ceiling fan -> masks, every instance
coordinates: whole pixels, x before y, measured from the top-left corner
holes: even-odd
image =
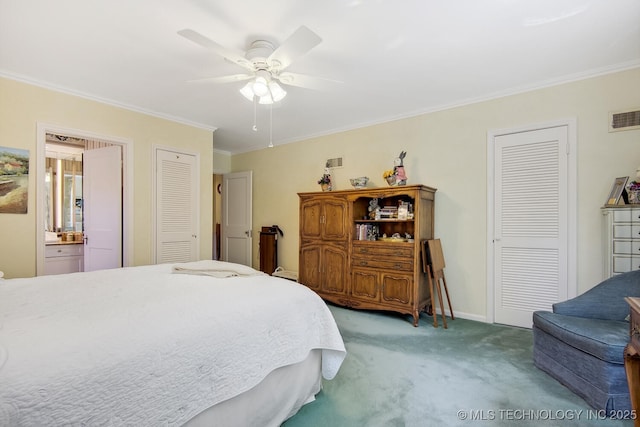
[[[214,52],[228,61],[245,69],[245,73],[194,80],[200,82],[226,83],[250,80],[240,91],[248,100],[257,99],[260,104],[271,104],[280,100],[286,96],[286,92],[280,84],[313,89],[320,89],[326,79],[285,71],[295,59],[305,54],[319,44],[323,40],[306,26],[301,26],[287,39],[279,47],[266,40],[254,40],[245,54],[227,49],[210,39],[191,29],[179,30],[178,34],[195,43]]]

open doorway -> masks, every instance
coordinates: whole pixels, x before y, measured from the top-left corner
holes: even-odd
[[[247,171],[213,175],[214,190],[213,205],[213,259],[236,263],[251,266],[252,262],[252,171]]]
[[[133,235],[132,231],[133,205],[132,201],[133,173],[129,157],[131,153],[131,140],[95,134],[90,132],[58,127],[39,123],[37,131],[37,176],[41,178],[37,182],[37,202],[36,206],[37,225],[36,275],[48,274],[45,266],[47,237],[55,236],[59,240],[62,235],[72,243],[77,238],[82,240],[82,209],[83,199],[80,181],[78,178],[82,176],[80,164],[67,164],[72,172],[68,174],[62,165],[58,173],[61,178],[69,174],[69,183],[67,203],[63,195],[58,218],[50,210],[54,206],[51,188],[47,189],[46,176],[53,177],[52,173],[47,174],[47,143],[63,143],[56,150],[64,150],[66,141],[68,146],[76,145],[73,150],[80,153],[87,149],[117,145],[121,147],[122,155],[121,171],[122,179],[122,206],[120,218],[122,230],[121,253],[121,266],[132,266]],[[80,260],[64,260],[59,266],[64,270]],[[66,205],[69,209],[69,215],[63,213]],[[79,258],[80,255],[73,252],[72,256]],[[75,268],[81,269],[81,265],[75,264]],[[53,152],[53,144],[48,151]],[[49,160],[50,168],[53,161]],[[64,189],[64,183],[60,188]]]
[[[213,238],[212,259],[217,260],[221,260],[221,235],[222,213],[222,196],[223,174],[213,174],[213,187],[214,191],[213,198],[213,217],[212,222]]]

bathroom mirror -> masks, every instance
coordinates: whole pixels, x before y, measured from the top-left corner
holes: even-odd
[[[45,230],[54,232],[77,231],[83,231],[82,186],[82,154],[83,148],[67,144],[60,144],[46,143],[45,170],[45,202],[46,206],[45,221]]]

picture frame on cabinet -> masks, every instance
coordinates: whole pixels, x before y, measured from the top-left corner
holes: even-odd
[[[618,177],[615,179],[605,205],[610,206],[620,204],[621,197],[624,203],[628,203],[627,195],[625,187],[629,178],[628,176],[626,177]]]

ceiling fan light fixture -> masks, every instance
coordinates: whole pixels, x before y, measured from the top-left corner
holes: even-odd
[[[276,82],[272,80],[269,84],[269,88],[273,102],[277,102],[281,100],[286,96],[287,92]]]
[[[252,89],[254,94],[259,97],[263,97],[269,93],[269,89],[267,79],[261,76],[257,76],[253,82],[252,85]]]
[[[248,82],[240,91],[241,94],[250,101],[253,101],[254,97],[254,93],[252,89],[253,82]]]

